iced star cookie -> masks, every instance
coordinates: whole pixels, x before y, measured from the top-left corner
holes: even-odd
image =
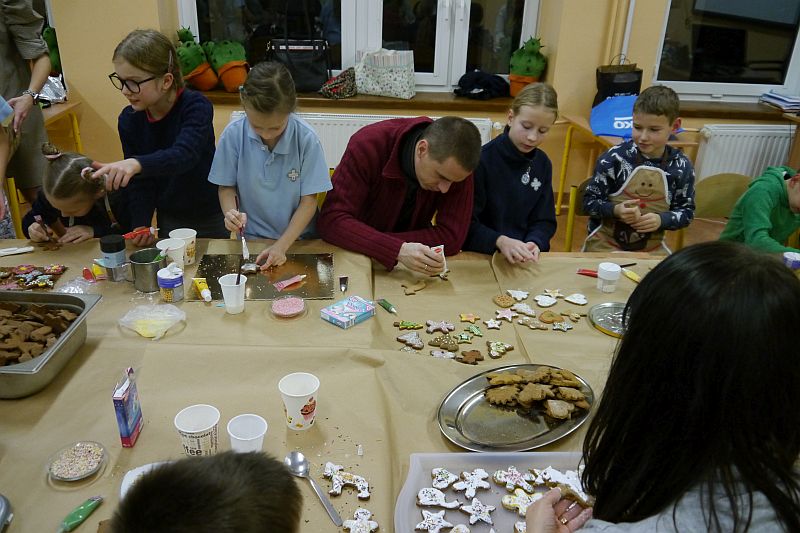
[[[500,309],[495,311],[496,315],[495,319],[499,321],[500,320],[507,320],[510,324],[518,314],[511,309]]]
[[[489,477],[487,472],[480,468],[478,468],[469,473],[465,471],[461,473],[461,480],[457,481],[453,486],[453,490],[458,491],[465,491],[465,498],[474,498],[477,489],[490,489],[490,484],[484,480]]]
[[[462,504],[457,500],[447,503],[445,494],[441,490],[434,488],[421,488],[417,495],[417,505],[423,507],[440,507],[450,509],[458,509]]]
[[[507,491],[512,491],[518,487],[530,493],[534,492],[534,487],[529,483],[536,479],[536,476],[528,472],[521,472],[514,466],[510,466],[505,470],[498,470],[493,473],[493,480],[500,485],[505,485]]]
[[[372,514],[369,510],[362,508],[358,508],[354,514],[354,519],[348,519],[343,522],[343,529],[348,530],[352,533],[370,533],[377,530],[380,527],[376,521],[371,520]]]
[[[543,497],[543,493],[539,492],[534,494],[529,494],[520,488],[515,488],[513,494],[504,495],[501,499],[501,503],[504,508],[512,511],[516,510],[519,516],[525,517],[528,507],[533,503]]]
[[[492,525],[493,523],[490,513],[494,511],[496,507],[484,504],[477,498],[473,498],[471,505],[465,505],[460,508],[461,511],[467,513],[469,516],[469,521],[470,525],[473,525],[479,521]]]
[[[415,530],[420,531],[427,531],[430,533],[438,533],[443,529],[452,528],[453,524],[444,519],[445,509],[437,512],[431,512],[426,510],[422,510],[423,520],[415,526]]]
[[[500,330],[501,322],[495,319],[490,319],[483,321],[486,325],[487,329],[496,329]]]
[[[446,489],[452,484],[459,480],[459,477],[445,469],[437,467],[432,470],[431,474],[433,487],[440,489]]]

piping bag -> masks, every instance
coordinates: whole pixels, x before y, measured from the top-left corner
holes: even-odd
[[[103,496],[95,496],[86,500],[67,515],[59,526],[57,533],[69,532],[75,529],[88,518],[97,507],[103,502]]]

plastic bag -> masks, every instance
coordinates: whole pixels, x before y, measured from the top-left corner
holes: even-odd
[[[139,305],[132,309],[121,318],[119,320],[119,325],[132,330],[142,336],[153,340],[157,340],[164,336],[169,329],[182,321],[186,320],[186,313],[175,306],[170,304],[152,304],[150,305]]]

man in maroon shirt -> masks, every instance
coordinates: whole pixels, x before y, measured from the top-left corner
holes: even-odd
[[[472,172],[479,162],[481,143],[480,135],[475,125],[461,117],[444,117],[434,121],[425,117],[386,120],[364,127],[353,135],[343,156],[332,177],[333,189],[328,192],[317,222],[317,229],[322,238],[340,247],[370,256],[390,270],[399,262],[411,270],[426,274],[440,273],[444,266],[443,258],[431,250],[431,246],[444,245],[445,253],[451,255],[458,253],[465,239],[470,222],[473,203]]]

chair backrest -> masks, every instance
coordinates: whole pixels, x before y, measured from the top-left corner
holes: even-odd
[[[752,180],[750,176],[734,173],[722,173],[709,176],[697,182],[695,186],[695,217],[708,218],[721,218],[728,217],[737,201],[747,189]]]

